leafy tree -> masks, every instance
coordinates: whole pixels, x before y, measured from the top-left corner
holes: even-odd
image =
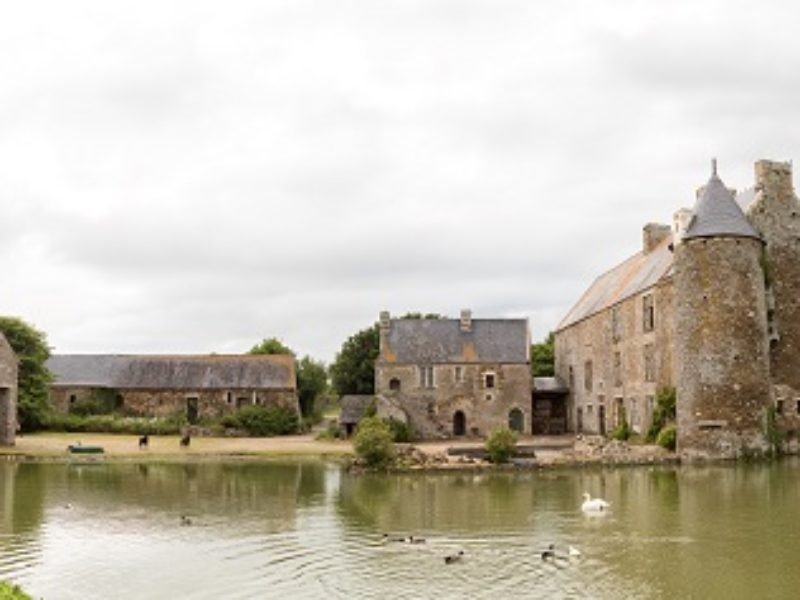
[[[531,366],[532,372],[535,377],[542,377],[553,376],[555,372],[554,367],[554,333],[550,332],[544,342],[531,344]]]
[[[308,417],[314,413],[316,399],[320,397],[327,389],[327,371],[323,362],[316,361],[307,355],[297,362],[297,377],[298,395],[301,412],[304,417]]]
[[[339,395],[350,394],[374,394],[374,364],[379,352],[379,328],[376,324],[353,334],[343,345],[330,368],[332,384],[334,389]]]
[[[0,328],[19,359],[18,397],[18,421],[23,431],[31,431],[42,428],[45,424],[49,410],[48,395],[52,376],[45,364],[50,355],[50,350],[47,344],[46,335],[21,319],[14,317],[0,317]]]
[[[517,437],[515,432],[506,427],[501,427],[491,433],[485,444],[486,450],[492,463],[503,463],[508,462],[511,457],[513,457],[516,451]]]
[[[262,341],[251,348],[249,352],[251,354],[266,354],[270,355],[279,354],[294,354],[292,350],[282,343],[282,341],[274,337],[262,339]]]

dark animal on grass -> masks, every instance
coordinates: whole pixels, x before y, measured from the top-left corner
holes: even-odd
[[[182,437],[180,441],[180,446],[183,447],[189,447],[189,446],[191,442],[191,437],[189,433],[185,433]]]
[[[138,441],[139,449],[141,449],[148,448],[149,444],[149,436],[150,435],[146,434],[139,438],[139,443]]]

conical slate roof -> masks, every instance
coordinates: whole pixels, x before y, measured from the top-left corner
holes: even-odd
[[[693,217],[683,237],[684,240],[697,238],[720,237],[745,237],[757,239],[762,239],[749,222],[731,193],[719,178],[716,171],[716,162],[714,162],[712,174],[694,208]]]

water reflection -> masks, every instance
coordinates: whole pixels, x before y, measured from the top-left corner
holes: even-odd
[[[796,522],[800,488],[800,462],[788,461],[769,466],[554,471],[545,473],[350,476],[334,465],[312,462],[58,465],[5,463],[0,468],[0,577],[11,578],[50,600],[65,598],[254,598],[273,597],[379,598],[390,594],[400,598],[530,597],[659,598],[794,597],[800,577],[793,567],[793,556],[800,548]],[[589,518],[579,510],[583,491],[610,500],[613,510],[602,518]],[[570,545],[580,548],[582,556],[558,562],[542,562],[540,552],[551,542],[564,554]],[[381,533],[424,536],[426,544],[383,543]],[[444,555],[464,550],[464,561],[445,566]],[[180,525],[180,514],[192,515],[193,526]]]

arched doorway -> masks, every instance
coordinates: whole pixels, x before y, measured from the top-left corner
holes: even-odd
[[[456,411],[453,417],[453,432],[454,436],[461,436],[465,435],[466,431],[466,418],[464,412],[459,410],[460,411]]]
[[[508,425],[510,430],[520,433],[522,433],[524,429],[524,416],[521,410],[517,408],[515,408],[510,411],[508,419]]]

